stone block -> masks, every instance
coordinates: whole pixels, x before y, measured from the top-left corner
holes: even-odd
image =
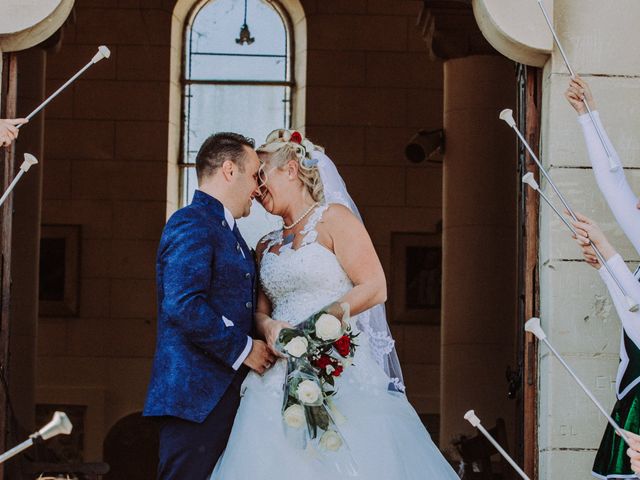
[[[43,178],[43,197],[45,200],[54,199],[71,199],[71,161],[65,160],[58,160],[47,158]]]
[[[561,353],[580,353],[596,357],[606,355],[617,355],[619,351],[620,333],[620,322],[613,304],[604,284],[595,270],[581,263],[562,261],[551,261],[540,264],[540,276],[541,316],[542,324],[555,348]]]
[[[115,137],[115,122],[108,120],[93,120],[47,119],[45,131],[45,150],[47,158],[62,159],[113,160]]]
[[[414,364],[419,364],[440,365],[440,348],[441,338],[439,325],[404,324],[403,362]]]
[[[161,120],[166,121],[168,112],[168,102],[169,82],[132,82],[95,81],[87,82],[79,81],[75,87],[74,116],[86,119],[133,120]]]
[[[138,240],[114,240],[111,246],[111,278],[147,279],[155,280],[155,262],[158,245],[158,241]]]
[[[405,125],[419,129],[433,130],[434,129],[442,128],[443,114],[443,94],[442,90],[434,89],[411,89],[406,91],[407,100],[406,119]]]
[[[167,149],[169,124],[165,121],[120,121],[116,123],[116,147],[115,145],[116,157],[120,160],[133,160],[158,161],[164,163],[167,161]],[[172,131],[176,130],[179,131],[179,127],[171,127]]]
[[[73,117],[73,108],[75,85],[72,84],[47,105],[44,111],[47,121],[56,118],[64,118],[68,119]],[[47,79],[45,94],[47,98],[58,89],[64,82],[63,80],[53,79]],[[19,115],[27,116],[29,112],[23,112],[19,110]],[[45,142],[47,140],[45,128]]]
[[[312,50],[308,52],[307,65],[308,65],[307,76],[307,86],[365,86],[366,66],[365,52],[356,51]]]
[[[317,5],[317,12],[323,14],[352,14],[365,13],[367,9],[367,0],[341,0],[323,1],[321,0]]]
[[[366,147],[365,160],[366,164],[371,165],[408,166],[409,163],[405,156],[405,148],[409,141],[418,130],[412,127],[366,127]]]
[[[107,350],[105,334],[111,331],[111,320],[107,318],[95,318],[83,317],[73,324],[69,326],[67,355],[71,356],[82,357],[104,357]],[[108,291],[103,294],[108,300]],[[127,336],[123,334],[123,339]]]
[[[399,15],[408,16],[415,20],[419,14],[422,2],[418,0],[368,0],[367,7],[367,13],[379,15]]]
[[[116,162],[110,161],[105,161],[77,160],[72,162],[72,198],[80,200],[86,199],[97,200],[107,200],[111,198],[112,184],[116,169]]]
[[[111,312],[110,297],[110,283],[108,278],[82,278],[80,288],[80,299],[79,303],[80,309],[80,317],[87,318],[108,318]]]
[[[111,251],[111,240],[97,239],[84,239],[82,243],[81,256],[81,278],[85,279],[92,278],[106,278],[110,276],[110,272],[112,260],[110,256],[104,253]]]
[[[405,51],[407,44],[407,22],[404,16],[381,16],[341,15],[317,14],[308,19],[308,28],[309,50],[358,50],[381,51]]]
[[[164,201],[167,196],[167,165],[159,162],[117,162],[113,175],[111,192],[112,198],[120,200],[151,200]],[[180,187],[175,184],[175,188]]]
[[[150,320],[156,318],[156,292],[155,281],[150,279],[114,279],[111,283],[111,293],[110,297],[111,305],[111,317],[116,318],[134,318]]]
[[[136,202],[116,201],[114,205],[113,221],[114,225],[114,238],[119,239],[138,239],[155,240],[159,239],[165,222],[165,212],[166,206],[164,202],[140,201]]]
[[[407,188],[406,197],[406,204],[411,206],[430,207],[442,207],[443,200],[442,195],[443,190],[442,177],[442,166],[437,164],[425,164],[424,166],[409,168],[406,169]]]
[[[156,331],[156,323],[149,320],[139,319],[112,319],[110,322],[110,327],[106,332],[103,340],[105,344],[105,354],[109,357],[121,357],[134,358],[139,357],[148,358],[153,357],[155,351]]]
[[[430,61],[424,53],[418,52],[414,53],[406,52],[366,52],[366,80],[368,86],[425,88],[443,90],[443,72],[442,61]]]
[[[343,126],[339,127],[327,126],[319,126],[307,125],[306,133],[315,143],[324,147],[327,154],[340,169],[342,165],[359,165],[364,163],[365,159],[364,155],[365,147],[365,131],[364,127],[356,126]]]
[[[97,200],[52,200],[43,203],[42,214],[42,224],[57,224],[82,225],[82,239],[107,239],[111,238],[112,230],[112,207],[109,202]]]
[[[390,89],[350,88],[309,87],[307,99],[307,124],[313,125],[354,126],[366,125],[375,126],[390,126],[395,127],[404,126],[407,108],[404,90]]]
[[[124,45],[118,46],[118,55],[116,59],[117,65],[117,76],[118,80],[133,80],[166,81],[169,77],[169,71],[170,49],[163,45],[159,46],[146,44],[148,45]]]
[[[37,357],[53,357],[61,355],[61,352],[66,352],[68,344],[67,339],[67,333],[68,319],[56,319],[41,317],[38,323],[37,352]]]
[[[401,167],[376,167],[354,166],[342,166],[340,171],[348,188],[350,194],[358,206],[400,206],[405,204],[405,169]]]
[[[540,371],[540,412],[545,412],[540,417],[540,426],[538,436],[540,450],[561,449],[593,449],[598,447],[606,422],[594,405],[558,361],[543,346],[541,350]],[[617,359],[614,355],[606,359],[588,356],[565,354],[564,359],[608,412],[615,402],[614,384]]]
[[[77,12],[76,29],[76,41],[81,44],[130,45],[170,45],[171,12],[154,9],[147,9],[85,8],[78,8]]]

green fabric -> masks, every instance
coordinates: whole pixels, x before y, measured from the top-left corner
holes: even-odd
[[[618,478],[623,475],[632,477],[634,474],[630,467],[630,463],[626,453],[627,447],[622,438],[617,435],[611,426],[607,423],[607,427],[595,458],[593,472],[598,475],[604,477],[616,475]],[[640,386],[636,386],[622,399],[617,401],[612,411],[611,416],[619,426],[623,429],[637,434],[640,433]]]
[[[640,377],[640,350],[631,339],[627,336],[626,332],[623,332],[624,344],[625,349],[629,358],[629,362],[619,385],[619,391],[621,392],[632,382]]]

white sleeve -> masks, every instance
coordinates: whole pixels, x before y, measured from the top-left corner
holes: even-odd
[[[607,287],[612,298],[618,315],[627,334],[637,345],[640,345],[640,311],[634,312],[629,311],[625,298],[606,268],[600,267],[599,273]],[[616,254],[607,261],[608,266],[620,282],[627,293],[630,296],[637,302],[640,298],[640,284],[629,269],[620,255]]]
[[[251,337],[247,336],[247,342],[245,348],[238,358],[236,360],[232,367],[234,370],[238,370],[240,367],[244,362],[250,353],[253,345],[253,341]]]
[[[582,127],[589,156],[598,186],[617,222],[640,255],[640,211],[636,207],[638,199],[631,189],[627,181],[622,166],[612,173],[609,169],[609,161],[605,150],[600,140],[595,127],[588,114],[578,116],[578,120]],[[597,111],[593,111],[593,115],[615,160],[620,164],[619,158],[605,131]]]

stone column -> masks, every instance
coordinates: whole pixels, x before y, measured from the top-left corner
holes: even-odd
[[[513,134],[497,117],[502,108],[513,107],[515,99],[514,63],[499,55],[475,55],[446,61],[444,65],[444,125],[446,140],[443,176],[443,246],[442,360],[441,381],[441,443],[446,446],[457,434],[472,432],[462,415],[473,407],[489,426],[499,417],[504,418],[510,433],[514,432],[515,402],[508,400],[505,373],[508,365],[516,366],[515,356],[517,288],[517,158]]]
[[[518,175],[515,136],[497,117],[502,108],[514,108],[516,97],[515,64],[496,52],[480,32],[470,2],[426,0],[420,19],[431,55],[444,60],[444,111],[445,151],[443,167],[443,292],[442,296],[440,445],[447,449],[452,439],[462,434],[473,435],[474,431],[462,416],[472,407],[489,426],[499,417],[504,419],[508,430],[510,447],[515,447],[514,429],[518,420],[515,402],[507,400],[506,366],[516,367],[517,311],[517,199]]]

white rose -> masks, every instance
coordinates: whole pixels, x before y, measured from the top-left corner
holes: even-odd
[[[331,451],[335,451],[339,450],[342,445],[342,440],[338,434],[334,431],[328,429],[322,436],[320,440],[320,446],[327,450]]]
[[[308,341],[305,337],[299,336],[295,337],[286,344],[284,348],[285,351],[292,356],[298,358],[305,354],[307,351],[308,345]]]
[[[307,405],[311,405],[315,404],[319,400],[321,393],[320,387],[314,382],[310,380],[304,380],[298,385],[297,392],[297,397],[302,403]]]
[[[305,416],[304,409],[301,405],[297,404],[293,404],[286,409],[283,414],[284,420],[289,427],[296,428],[301,428],[305,423]]]
[[[319,317],[315,324],[316,334],[323,340],[327,341],[336,340],[342,336],[343,332],[341,323],[335,316],[325,313]]]

